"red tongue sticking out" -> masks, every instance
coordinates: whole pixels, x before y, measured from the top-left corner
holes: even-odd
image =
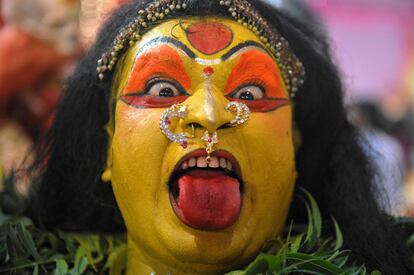
[[[188,225],[198,229],[211,230],[217,230],[224,229],[234,224],[240,214],[241,198],[238,180],[214,171],[191,171],[180,178],[178,182],[179,190],[178,206],[181,210],[179,214],[180,218]]]

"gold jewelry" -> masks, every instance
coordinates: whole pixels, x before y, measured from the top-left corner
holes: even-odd
[[[187,114],[187,108],[185,105],[179,104],[174,104],[169,108],[162,113],[160,117],[160,129],[163,134],[170,140],[173,142],[178,143],[185,149],[188,147],[188,138],[189,138],[187,133],[180,133],[176,134],[172,132],[169,128],[171,121],[172,118],[176,118],[183,119]]]
[[[215,131],[211,137],[208,131],[205,131],[204,135],[203,135],[202,139],[205,143],[207,155],[206,158],[206,162],[209,163],[211,158],[210,156],[213,151],[213,146],[219,142],[217,132]]]
[[[229,124],[234,127],[237,126],[245,124],[248,120],[250,116],[250,111],[248,107],[248,106],[243,103],[234,101],[232,101],[226,106],[225,110],[234,114],[236,116],[235,117]]]

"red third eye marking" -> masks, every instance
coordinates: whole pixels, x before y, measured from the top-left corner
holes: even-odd
[[[204,75],[208,77],[212,75],[214,73],[214,69],[211,67],[207,67],[203,69],[203,71]]]
[[[211,55],[220,51],[224,49],[230,45],[233,38],[233,34],[230,28],[220,22],[202,21],[191,24],[187,30],[187,38],[194,48],[195,48],[202,53],[207,55]]]

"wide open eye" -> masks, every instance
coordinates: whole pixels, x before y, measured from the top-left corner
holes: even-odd
[[[159,97],[171,97],[178,96],[182,94],[178,88],[173,83],[166,81],[160,80],[158,80],[148,84],[148,87],[146,93],[148,95]]]
[[[129,93],[120,96],[120,99],[129,105],[134,106],[140,108],[159,108],[170,107],[171,105],[180,103],[184,101],[189,95],[181,85],[172,80],[166,79],[154,78],[147,83],[143,92],[133,93]]]
[[[242,87],[235,92],[231,97],[234,98],[244,100],[250,100],[250,101],[263,99],[264,97],[264,93],[263,89],[259,86],[255,85],[250,85]]]

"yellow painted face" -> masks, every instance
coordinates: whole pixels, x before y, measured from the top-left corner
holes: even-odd
[[[207,273],[222,272],[240,266],[257,254],[266,242],[281,232],[288,211],[296,177],[292,131],[292,107],[275,60],[252,31],[231,20],[210,17],[166,21],[147,32],[137,44],[130,48],[118,65],[113,87],[114,106],[111,121],[108,125],[110,142],[107,165],[102,177],[106,181],[111,181],[116,198],[127,226],[129,253],[128,271],[132,274],[149,271],[178,273],[182,272]],[[184,119],[174,119],[170,125],[171,132],[194,134],[186,148],[170,141],[159,129],[160,115],[175,102],[187,106],[188,112]],[[249,121],[243,125],[232,128],[227,125],[235,117],[224,109],[230,101],[241,101],[249,107],[251,114]],[[219,141],[214,148],[211,168],[204,168],[205,145],[201,138],[206,130],[210,133],[217,131]],[[214,202],[207,202],[209,195]]]

